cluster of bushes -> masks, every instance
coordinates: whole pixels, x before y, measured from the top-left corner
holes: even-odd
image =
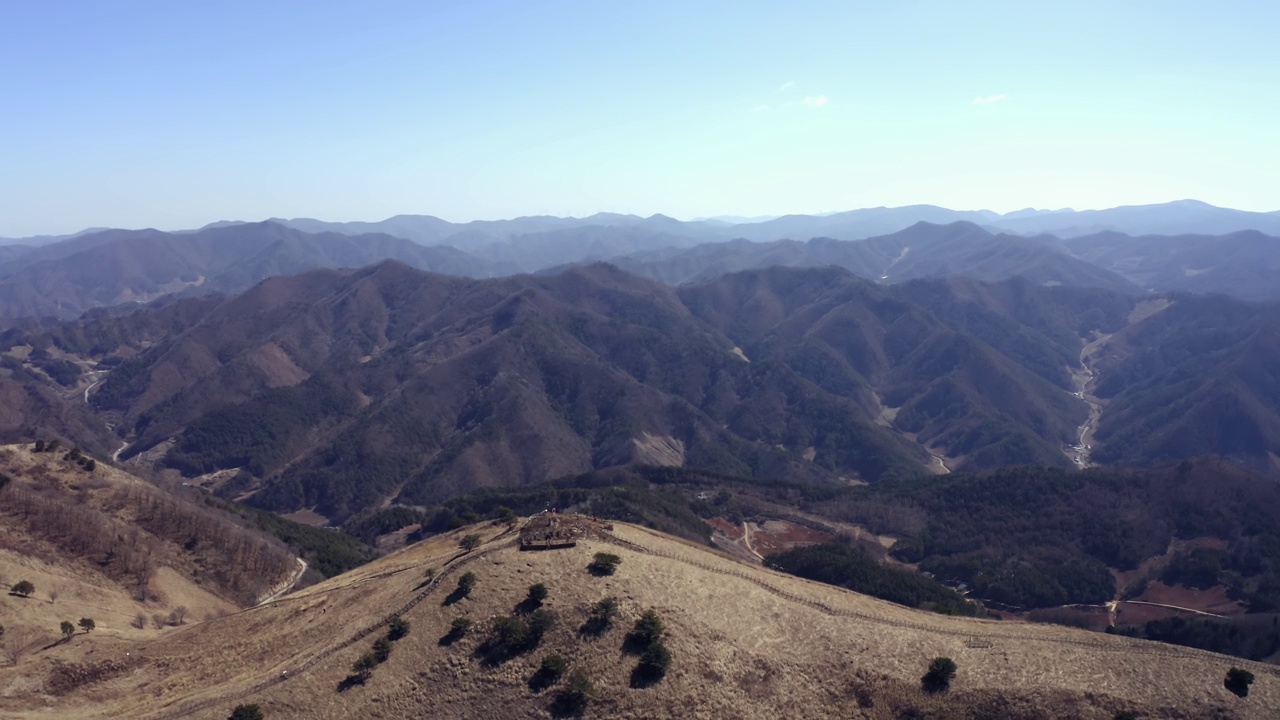
[[[624,649],[639,655],[639,660],[631,675],[631,687],[648,687],[662,680],[671,664],[672,657],[662,640],[666,628],[654,610],[648,610],[636,621],[632,631],[626,638]]]
[[[477,652],[487,663],[494,664],[500,663],[510,658],[532,651],[540,645],[544,636],[556,623],[556,617],[551,611],[540,608],[525,615],[500,616],[493,621],[488,637],[478,647]]]
[[[63,455],[62,460],[79,465],[83,469],[89,472],[93,472],[96,468],[96,461],[92,458],[85,456],[79,448],[73,448]],[[54,453],[58,451],[60,444],[59,440],[54,439],[46,443],[43,439],[37,439],[34,444],[33,452],[38,453]]]
[[[409,631],[409,622],[397,616],[389,624],[387,633],[375,641],[370,651],[361,656],[353,666],[351,674],[339,685],[339,692],[356,685],[362,685],[368,682],[374,669],[388,659],[392,651],[393,643],[405,637]]]

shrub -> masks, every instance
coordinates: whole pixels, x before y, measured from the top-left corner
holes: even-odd
[[[928,671],[922,678],[922,687],[929,692],[938,692],[947,690],[957,671],[957,667],[954,661],[947,657],[937,657],[931,661]]]
[[[387,638],[392,641],[397,641],[408,635],[409,629],[409,622],[398,616],[390,621]]]
[[[527,623],[529,631],[529,636],[528,640],[530,648],[534,647],[539,643],[546,632],[554,626],[556,619],[554,613],[548,610],[543,609],[539,609],[530,614]]]
[[[361,656],[352,667],[352,677],[357,683],[362,684],[367,681],[376,665],[378,664],[378,660],[372,652],[368,652]]]
[[[469,596],[475,586],[476,580],[476,575],[472,572],[468,572],[460,576],[458,582],[457,586],[445,599],[443,605],[451,605]]]
[[[580,667],[570,673],[564,685],[558,693],[551,707],[553,714],[559,716],[579,715],[584,711],[595,695],[594,685],[585,670]]]
[[[29,597],[35,590],[35,586],[30,582],[25,579],[14,584],[11,588],[11,593],[17,595],[24,597]]]
[[[459,543],[459,547],[466,551],[470,552],[476,548],[481,544],[480,536],[476,534],[468,534],[461,539]]]
[[[131,623],[131,626],[137,629],[145,629],[147,619],[144,613],[138,612]]]
[[[231,715],[228,720],[265,720],[265,716],[263,712],[257,704],[243,704],[235,707]]]
[[[1227,673],[1224,682],[1224,687],[1240,697],[1246,697],[1249,692],[1249,687],[1255,680],[1254,675],[1249,671],[1243,669],[1232,667]]]
[[[544,583],[537,583],[532,585],[528,589],[527,600],[540,606],[549,593]]]
[[[558,682],[567,667],[567,662],[563,657],[557,654],[551,654],[544,657],[538,669],[530,678],[528,682],[529,688],[536,692],[540,691]]]
[[[391,653],[392,647],[391,641],[386,637],[382,637],[375,641],[372,648],[372,651],[375,661],[380,664],[386,661]]]
[[[566,660],[560,654],[551,654],[544,657],[538,670],[557,681],[562,676],[567,666]]]
[[[631,681],[632,687],[648,687],[662,680],[670,665],[672,658],[671,653],[660,640],[655,640],[648,647],[641,656],[640,660],[632,674]]]
[[[476,582],[476,575],[472,572],[466,572],[459,579],[457,589],[465,596],[470,594]]]
[[[510,508],[506,506],[499,506],[496,510],[498,521],[512,527],[517,521],[516,513]]]
[[[447,646],[453,644],[465,636],[470,630],[473,624],[472,620],[466,617],[458,617],[453,620],[449,630],[438,642],[441,646]]]
[[[590,609],[588,619],[580,629],[581,634],[594,635],[601,635],[611,627],[619,609],[616,599],[612,597],[606,597],[599,601]]]
[[[642,648],[647,648],[662,637],[665,631],[664,624],[653,609],[649,609],[636,622],[629,639]]]
[[[621,561],[621,558],[614,554],[601,552],[595,554],[592,563],[588,565],[588,571],[595,575],[600,576],[613,575]]]

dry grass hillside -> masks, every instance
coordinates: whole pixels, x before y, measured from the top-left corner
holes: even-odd
[[[589,674],[596,690],[585,716],[631,718],[900,717],[1106,718],[1126,710],[1161,718],[1268,718],[1280,715],[1280,680],[1276,668],[1198,651],[1050,626],[956,618],[922,613],[824,585],[778,574],[639,527],[619,524],[593,533],[568,549],[523,552],[515,530],[500,526],[471,527],[412,546],[348,573],[258,607],[147,639],[93,633],[28,657],[19,666],[0,669],[0,713],[11,718],[226,718],[238,703],[258,703],[269,718],[547,717],[558,687],[533,690],[530,681],[545,653],[556,652]],[[476,653],[498,616],[510,615],[533,583],[549,588],[544,607],[558,618],[537,649],[491,665]],[[630,678],[638,659],[624,651],[625,637],[637,617],[652,608],[663,620],[673,661],[664,679],[650,687],[632,688]],[[342,688],[357,661],[387,631],[388,618],[398,614],[410,623],[409,631],[363,684]],[[933,656],[951,656],[960,668],[949,691],[927,695],[921,689],[921,676]],[[606,596],[617,597],[620,612],[611,629],[596,637],[580,633],[590,607]],[[1223,676],[1231,666],[1248,667],[1258,678],[1247,698],[1238,698],[1223,687]],[[587,571],[595,552],[618,554],[622,563],[611,577]],[[443,641],[458,616],[474,620],[472,631],[454,643]],[[461,600],[452,592],[467,571],[477,578],[472,592]],[[458,538],[476,531],[484,542],[471,553],[458,550]]]
[[[28,444],[0,447],[0,599],[0,642],[5,652],[0,664],[24,663],[22,657],[44,657],[49,644],[60,638],[60,622],[92,618],[96,624],[89,636],[77,635],[67,647],[74,655],[88,639],[134,641],[159,636],[190,623],[236,611],[267,592],[273,584],[287,580],[297,566],[294,557],[279,544],[234,524],[225,515],[186,503],[135,476],[103,463],[68,460],[66,448],[36,454]],[[27,597],[9,590],[24,580],[35,588]]]

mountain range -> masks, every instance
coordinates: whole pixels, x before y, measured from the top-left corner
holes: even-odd
[[[0,338],[12,365],[34,377],[44,375],[38,360],[12,357],[20,349],[109,371],[88,399],[131,444],[122,458],[140,454],[192,477],[218,472],[223,491],[282,512],[308,507],[338,520],[392,498],[411,505],[434,502],[474,488],[530,483],[628,463],[694,466],[733,474],[835,484],[1022,463],[1069,468],[1083,431],[1096,432],[1098,459],[1140,462],[1218,453],[1272,473],[1280,450],[1280,403],[1275,402],[1277,355],[1272,314],[1224,297],[1145,298],[1104,289],[1046,285],[1016,278],[992,284],[957,277],[878,285],[836,268],[761,268],[672,288],[601,263],[554,274],[477,280],[431,274],[389,261],[358,270],[330,270],[272,278],[237,296],[189,298],[44,328],[12,329]],[[1198,413],[1146,413],[1143,408],[1168,405],[1172,396],[1199,404]],[[1230,339],[1220,353],[1188,354],[1181,348]],[[1142,412],[1142,443],[1131,437],[1134,412]],[[41,414],[14,418],[15,428],[40,423]],[[1101,379],[1081,390],[1085,371]],[[1103,408],[1091,421],[1090,402]],[[1081,356],[1086,339],[1096,352]]]

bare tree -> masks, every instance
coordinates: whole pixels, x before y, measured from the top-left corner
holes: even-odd
[[[12,664],[17,665],[28,652],[41,642],[42,634],[36,629],[25,626],[18,626],[8,630],[4,636],[4,651],[6,656]]]

